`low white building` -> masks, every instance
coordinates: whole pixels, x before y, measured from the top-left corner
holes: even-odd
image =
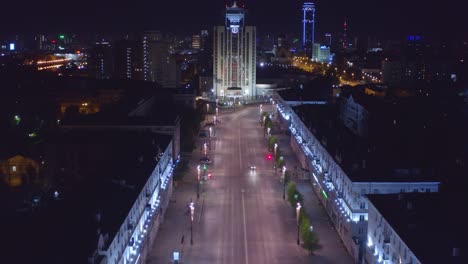
[[[406,192],[437,192],[439,188],[439,182],[429,177],[420,176],[416,177],[405,176],[399,177],[394,177],[369,173],[359,173],[347,174],[341,167],[342,158],[340,153],[331,154],[326,150],[327,140],[318,140],[287,103],[279,95],[273,94],[273,100],[276,104],[281,121],[288,126],[292,136],[291,145],[303,167],[310,172],[310,178],[314,188],[336,228],[347,249],[357,263],[362,259],[365,242],[367,238],[368,204],[366,194],[384,194]],[[361,164],[355,164],[360,168],[365,170],[367,161],[363,160]]]
[[[407,264],[450,263],[467,263],[467,259],[462,253],[466,252],[466,244],[467,229],[462,220],[455,216],[456,212],[447,207],[454,201],[439,194],[415,194],[399,193],[401,194],[377,195],[369,195],[369,215],[366,248],[365,256],[363,260],[364,264],[398,264],[403,263]]]
[[[144,263],[149,249],[154,242],[159,226],[162,222],[164,217],[164,213],[172,193],[172,176],[175,162],[172,157],[172,140],[162,154],[157,164],[128,213],[114,237],[108,238],[102,235],[99,238],[97,255],[105,256],[100,263],[102,264],[113,263],[125,264],[138,263]],[[89,263],[96,263],[93,260]]]

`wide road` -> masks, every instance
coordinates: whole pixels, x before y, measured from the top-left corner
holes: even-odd
[[[218,116],[219,123],[216,128],[216,136],[211,139],[212,147],[209,154],[213,161],[208,170],[214,177],[204,184],[199,199],[196,199],[196,182],[193,181],[175,191],[177,203],[170,205],[160,232],[153,246],[148,263],[169,263],[172,251],[182,251],[181,263],[252,264],[265,264],[310,263],[311,257],[306,251],[296,244],[297,229],[295,215],[288,203],[283,200],[283,188],[279,181],[279,174],[273,173],[273,160],[266,160],[267,147],[262,128],[259,123],[259,109],[257,105],[242,108],[230,113],[224,113]],[[187,213],[186,204],[192,197],[195,202],[195,215],[193,225],[193,245],[190,245],[190,217]],[[248,167],[255,164],[257,170],[251,171]],[[195,167],[197,155],[191,165]],[[184,244],[180,243],[184,235]]]

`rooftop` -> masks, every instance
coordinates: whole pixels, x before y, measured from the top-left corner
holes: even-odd
[[[153,96],[129,98],[125,99],[125,101],[113,106],[106,108],[95,114],[75,116],[67,119],[62,122],[62,125],[146,125],[159,125],[170,126],[175,124],[178,115],[172,97],[172,93],[168,94],[162,94],[158,96]]]
[[[423,263],[467,263],[467,243],[468,229],[466,223],[466,219],[460,215],[462,208],[458,210],[451,206],[462,200],[466,200],[466,194],[455,194],[445,195],[437,193],[406,193],[404,194],[368,195],[369,200],[386,220],[419,260]],[[459,248],[462,254],[458,258],[452,257],[452,252],[453,248]]]
[[[433,160],[437,159],[437,155],[433,155],[433,149],[428,149],[431,143],[431,137],[421,129],[412,131],[405,125],[394,127],[387,117],[383,115],[375,116],[369,122],[369,138],[362,138],[354,134],[338,120],[339,110],[339,105],[301,105],[293,108],[304,123],[327,150],[337,163],[354,182],[366,182],[371,181],[375,182],[422,181],[439,181],[435,176]],[[404,122],[411,122],[411,119]]]
[[[111,239],[123,223],[130,209],[156,165],[159,151],[164,151],[172,137],[148,132],[104,131],[69,131],[61,134],[47,140],[46,161],[51,172],[55,175],[54,180],[58,183],[56,188],[59,194],[59,199],[49,199],[42,197],[43,203],[38,211],[29,215],[18,215],[10,223],[12,230],[16,230],[14,242],[13,249],[35,248],[25,256],[24,262],[29,262],[33,259],[51,263],[85,263],[97,244],[98,233],[108,234]],[[70,260],[69,256],[74,256],[74,260]]]

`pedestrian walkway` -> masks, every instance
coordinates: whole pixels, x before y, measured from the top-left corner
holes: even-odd
[[[295,181],[297,189],[303,196],[303,206],[316,233],[317,233],[320,241],[321,249],[315,251],[312,263],[337,263],[342,264],[353,263],[353,260],[346,250],[338,234],[334,228],[326,212],[313,189],[312,183],[308,180],[301,179],[298,173],[302,167],[291,148],[290,144],[291,136],[286,135],[282,129],[276,135],[278,141],[278,145],[285,160],[285,165],[291,172],[292,177],[291,180]]]

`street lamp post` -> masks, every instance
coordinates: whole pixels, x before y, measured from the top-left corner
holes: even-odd
[[[193,244],[193,227],[194,211],[195,207],[194,206],[194,202],[192,201],[189,206],[190,208],[190,214],[191,218],[190,221],[191,219],[190,226],[190,231],[191,235],[190,240],[192,246]]]
[[[285,200],[286,184],[286,168],[284,165],[282,169],[283,186],[283,199]]]
[[[197,168],[197,198],[199,198],[200,181],[200,165],[198,165]]]
[[[277,149],[278,145],[276,142],[274,145],[274,152],[276,158],[277,153]]]
[[[301,244],[300,243],[300,225],[299,221],[301,205],[298,201],[296,209],[297,223],[297,245]]]
[[[284,178],[283,183],[283,200],[285,200],[286,188],[286,178]]]

